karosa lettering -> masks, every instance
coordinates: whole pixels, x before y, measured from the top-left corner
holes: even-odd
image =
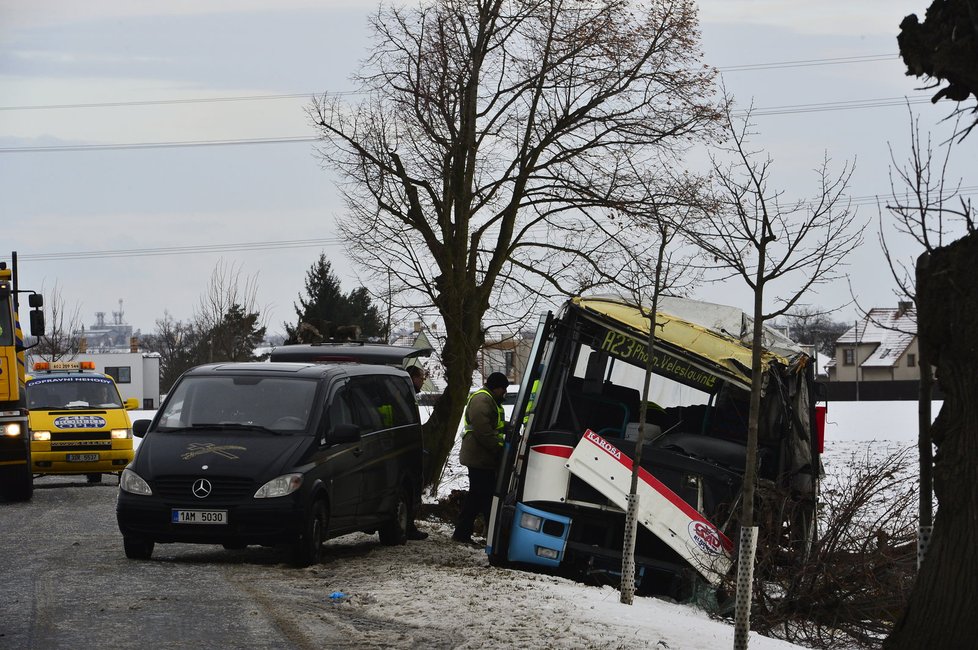
[[[602,437],[590,430],[586,434],[586,438],[607,452],[617,460],[621,460],[621,452],[614,446]]]

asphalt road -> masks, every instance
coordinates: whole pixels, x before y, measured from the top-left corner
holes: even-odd
[[[361,628],[371,633],[369,647],[451,647],[451,642],[445,635],[415,627],[409,629],[393,620],[367,620],[330,607],[328,597],[323,595],[322,567],[300,570],[290,567],[282,550],[255,547],[229,552],[220,547],[175,544],[157,545],[151,561],[127,560],[115,519],[116,478],[107,476],[103,484],[88,485],[83,478],[47,477],[36,480],[33,500],[27,503],[0,503],[0,648],[257,648],[300,648],[351,647],[351,636]],[[372,553],[379,543],[371,542],[362,554]],[[357,561],[358,550],[349,561]]]

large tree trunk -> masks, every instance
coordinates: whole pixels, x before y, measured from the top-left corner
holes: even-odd
[[[456,435],[472,384],[473,373],[477,366],[478,353],[484,342],[481,318],[488,306],[479,289],[463,289],[463,282],[456,282],[450,297],[438,300],[438,307],[446,327],[446,342],[442,352],[442,360],[446,373],[446,389],[436,403],[430,416],[423,428],[426,457],[424,482],[433,494],[437,491],[442,472],[456,439]]]
[[[978,619],[975,615],[975,605],[978,601],[978,335],[978,283],[975,279],[974,264],[978,257],[978,234],[972,234],[919,259],[917,272],[918,334],[923,355],[937,370],[936,376],[946,398],[932,429],[932,438],[937,448],[934,467],[934,489],[938,505],[930,547],[919,572],[906,609],[883,647],[890,648],[978,648]]]

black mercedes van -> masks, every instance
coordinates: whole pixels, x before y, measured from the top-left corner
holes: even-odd
[[[289,545],[294,563],[302,567],[319,561],[324,540],[355,531],[378,531],[382,544],[404,544],[414,505],[420,502],[422,459],[421,424],[411,381],[405,371],[388,366],[351,363],[221,363],[197,367],[186,372],[173,387],[153,420],[138,420],[133,424],[134,435],[143,439],[131,464],[123,471],[117,503],[117,518],[127,558],[149,559],[156,543],[180,542],[218,544],[237,549],[248,545]]]

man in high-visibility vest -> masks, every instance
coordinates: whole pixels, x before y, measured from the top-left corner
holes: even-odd
[[[494,486],[503,448],[505,432],[505,421],[502,403],[509,381],[503,373],[495,372],[488,376],[484,386],[470,396],[463,417],[463,434],[460,452],[460,463],[468,468],[469,489],[464,499],[452,538],[458,542],[477,545],[472,538],[475,520],[479,513],[483,515],[484,522],[488,523]]]

